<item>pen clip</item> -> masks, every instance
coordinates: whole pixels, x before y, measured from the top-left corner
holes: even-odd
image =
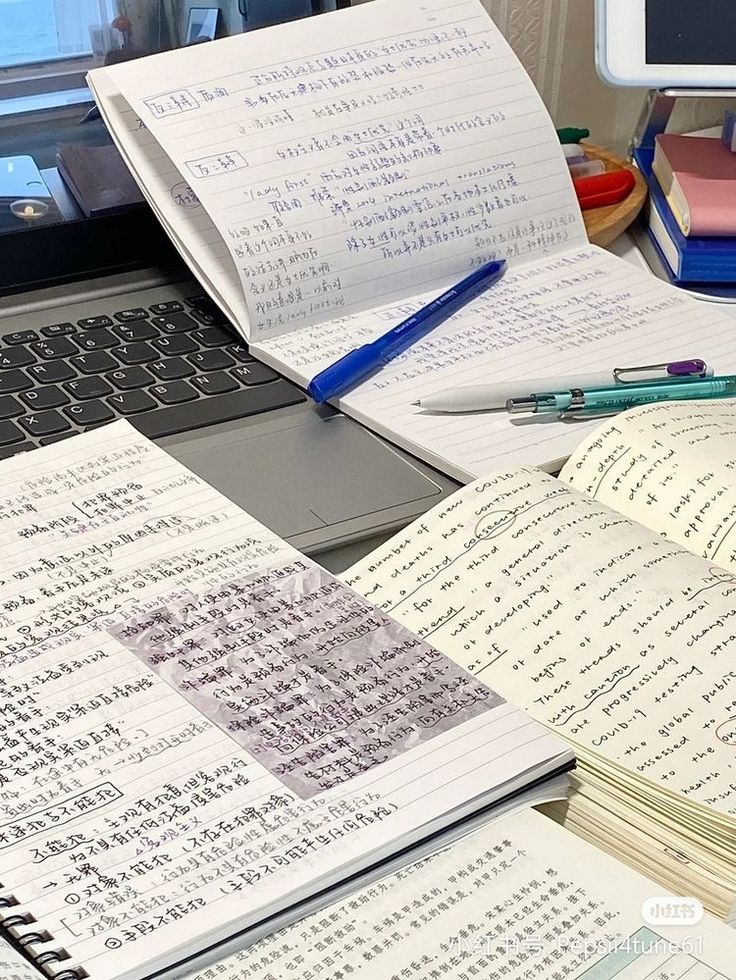
[[[643,365],[626,368],[614,368],[613,375],[615,383],[626,384],[635,383],[641,380],[649,380],[646,375],[650,374],[659,375],[659,379],[672,381],[680,378],[703,377],[707,376],[708,369],[707,364],[701,359],[695,358],[686,360]],[[643,379],[637,375],[645,375]]]
[[[572,424],[614,417],[622,413],[619,409],[614,410],[588,411],[584,413],[578,411],[566,409],[559,412],[558,419]]]

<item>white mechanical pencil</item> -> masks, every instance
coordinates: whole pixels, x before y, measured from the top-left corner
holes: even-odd
[[[692,359],[628,368],[615,369],[605,372],[582,374],[574,376],[507,381],[449,389],[427,396],[411,404],[427,411],[446,413],[461,413],[505,409],[507,400],[543,392],[609,386],[613,383],[625,384],[636,381],[651,380],[673,381],[679,378],[708,377],[713,375],[713,370],[702,359]]]

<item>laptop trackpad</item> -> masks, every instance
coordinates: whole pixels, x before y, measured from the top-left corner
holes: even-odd
[[[443,493],[439,486],[380,439],[340,414],[326,419],[311,412],[273,426],[242,427],[232,432],[219,429],[199,430],[191,441],[161,440],[162,447],[281,537],[285,538],[374,514],[376,528],[386,522],[381,513],[396,506],[426,499],[428,508]]]

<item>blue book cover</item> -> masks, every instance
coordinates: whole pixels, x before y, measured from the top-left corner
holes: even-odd
[[[681,290],[701,299],[722,302],[736,302],[736,282],[731,284],[719,282],[679,282],[675,279],[675,275],[657,242],[646,223],[643,213],[631,228],[631,234],[642,256],[645,260],[651,272],[664,281],[671,284]]]
[[[669,206],[657,180],[646,165],[646,161],[642,160],[642,170],[647,180],[650,195],[648,231],[672,270],[674,281],[680,283],[736,283],[736,237],[684,237],[670,210]]]

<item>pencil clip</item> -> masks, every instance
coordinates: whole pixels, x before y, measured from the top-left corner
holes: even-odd
[[[582,412],[571,410],[561,410],[558,415],[559,420],[567,423],[572,424],[615,417],[620,414],[620,410],[608,411],[604,410],[600,412],[592,411]]]
[[[635,383],[641,380],[652,380],[651,376],[654,375],[654,379],[667,380],[676,380],[680,378],[705,377],[710,373],[706,363],[701,359],[690,359],[681,361],[667,362],[624,368],[614,368],[613,376],[616,383],[625,384]]]

